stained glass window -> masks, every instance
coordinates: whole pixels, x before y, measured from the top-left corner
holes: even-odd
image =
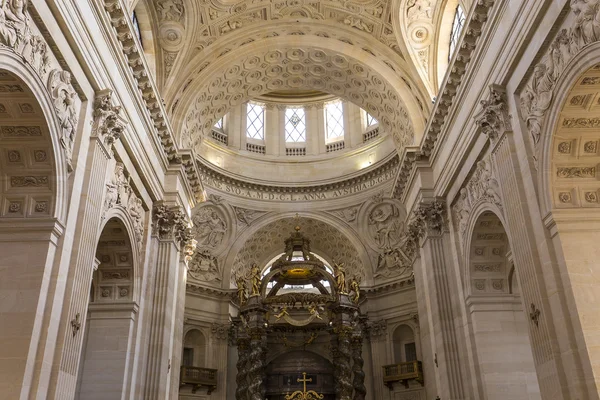
[[[246,136],[251,139],[264,140],[264,105],[256,103],[248,103],[247,108],[247,119]]]
[[[305,113],[304,108],[300,107],[290,107],[286,108],[285,115],[285,138],[286,142],[306,142],[306,130]]]
[[[327,139],[334,139],[339,138],[344,136],[343,109],[343,105],[341,101],[337,101],[326,104],[325,108],[326,134]]]
[[[452,27],[450,42],[449,61],[452,57],[454,52],[455,52],[466,17],[463,9],[459,4],[456,10]]]

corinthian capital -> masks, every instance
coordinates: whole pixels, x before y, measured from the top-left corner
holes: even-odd
[[[417,237],[421,238],[433,235],[439,235],[443,232],[447,225],[446,214],[446,203],[440,200],[436,200],[426,203],[422,203],[414,212],[414,217],[410,224],[409,229],[414,232]]]
[[[125,124],[119,117],[121,107],[112,104],[112,90],[106,89],[98,93],[95,99],[93,117],[94,115],[94,125],[93,134],[99,138],[102,142],[110,151],[111,147],[121,136],[125,128]]]
[[[482,111],[475,117],[475,121],[485,135],[486,134],[492,142],[497,139],[502,133],[511,129],[511,117],[508,111],[508,106],[506,100],[506,94],[504,88],[498,85],[490,85],[489,90],[490,94],[487,100],[481,100]]]
[[[174,240],[179,244],[190,240],[191,231],[188,227],[188,223],[186,215],[182,208],[178,206],[168,206],[163,203],[158,203],[154,205],[153,216],[153,234],[161,239],[170,239]]]

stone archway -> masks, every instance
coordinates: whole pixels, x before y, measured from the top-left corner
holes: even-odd
[[[596,392],[600,368],[596,366],[597,358],[594,354],[595,338],[600,332],[598,325],[598,289],[600,285],[600,276],[598,244],[600,236],[600,85],[599,42],[577,56],[586,60],[580,64],[585,66],[585,70],[567,70],[557,89],[556,100],[552,105],[552,119],[547,124],[551,132],[543,136],[543,153],[541,157],[543,182],[542,203],[548,212],[545,221],[555,251],[559,271],[566,291],[572,294],[573,301],[569,303],[567,312],[572,318],[570,322],[581,332],[578,345],[584,349],[582,374],[591,391]]]
[[[90,300],[87,313],[82,322],[85,335],[78,376],[77,399],[96,399],[99,393],[105,399],[120,399],[128,393],[131,382],[132,372],[130,367],[133,363],[135,330],[138,305],[133,301],[134,285],[134,265],[135,259],[127,230],[123,223],[118,218],[112,218],[106,224],[100,237],[96,251],[98,267],[94,272],[90,292]],[[97,377],[101,374],[103,378],[100,382]]]
[[[490,211],[483,211],[476,218],[467,251],[467,291],[466,305],[475,346],[475,361],[480,373],[482,386],[488,400],[502,399],[507,398],[528,400],[541,398],[531,346],[528,326],[530,322],[527,313],[530,307],[524,307],[520,295],[513,291],[515,276],[509,238],[502,222],[496,214]]]
[[[51,283],[55,254],[63,227],[57,220],[62,214],[62,179],[55,155],[56,133],[51,122],[49,124],[45,99],[38,100],[37,88],[26,83],[30,81],[6,70],[0,70],[0,254],[6,255],[0,258],[0,296],[3,300],[0,315],[0,324],[3,328],[0,333],[0,386],[4,387],[3,394],[9,398],[19,398],[23,391],[32,390],[28,375],[34,375],[35,364],[39,359],[38,350],[43,339],[42,322],[46,306],[52,294]],[[4,65],[12,65],[15,60],[11,59]]]

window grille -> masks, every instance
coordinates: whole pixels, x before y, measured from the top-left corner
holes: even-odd
[[[246,136],[251,139],[264,140],[264,105],[255,103],[247,103],[247,117]]]
[[[285,114],[285,142],[306,142],[306,130],[305,113],[304,108],[299,107],[297,108],[290,108],[292,107],[286,109]]]
[[[450,61],[456,49],[460,36],[466,17],[463,9],[459,4],[456,10],[452,27],[450,42],[449,61]]]
[[[341,101],[337,101],[326,104],[325,108],[326,132],[326,138],[329,140],[339,138],[344,136],[343,108],[343,105]]]

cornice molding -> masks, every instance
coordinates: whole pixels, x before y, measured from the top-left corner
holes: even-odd
[[[168,118],[167,113],[160,94],[154,82],[143,54],[143,50],[134,32],[127,9],[122,0],[104,0],[104,8],[108,15],[117,39],[121,45],[121,49],[130,67],[129,72],[132,78],[136,82],[142,98],[154,127],[153,131],[169,163],[177,165],[183,162],[182,158],[174,139],[174,133]],[[203,191],[197,173],[188,160],[184,164],[184,172],[190,186],[194,190],[197,200],[201,201],[203,197]]]
[[[394,197],[401,198],[404,194],[406,187],[415,165],[414,161],[429,161],[435,149],[443,130],[447,126],[446,122],[451,110],[455,107],[454,100],[459,90],[467,71],[473,68],[471,60],[478,43],[478,40],[486,26],[489,11],[497,1],[493,0],[477,0],[473,7],[473,11],[467,25],[464,26],[462,38],[450,64],[445,78],[425,129],[425,133],[420,146],[415,148],[407,148],[403,154],[398,174],[393,191]]]

